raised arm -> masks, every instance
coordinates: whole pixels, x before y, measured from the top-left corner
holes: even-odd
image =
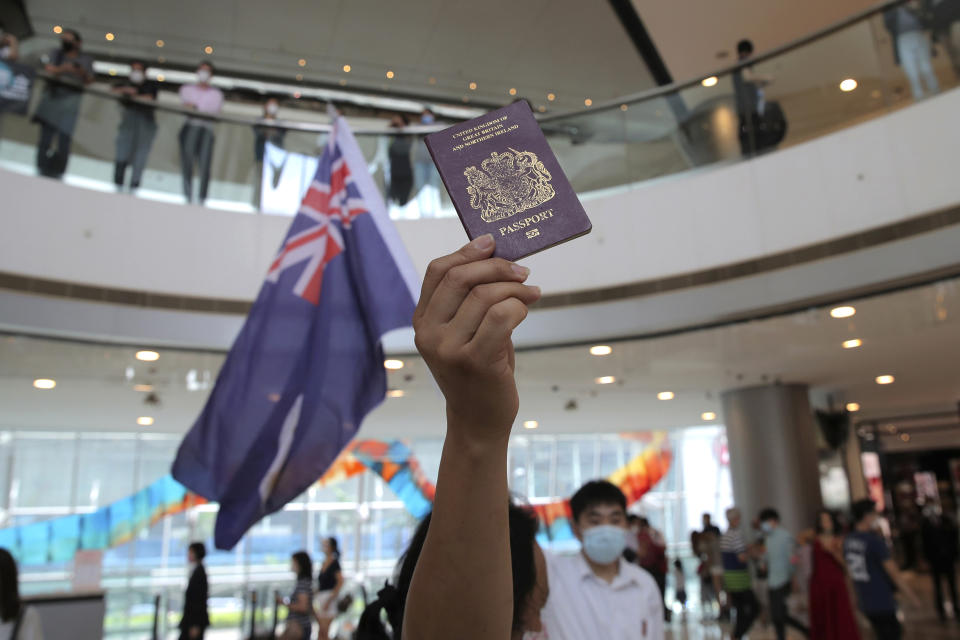
[[[432,520],[406,600],[403,634],[405,640],[509,640],[512,626],[512,576],[508,526],[507,443],[520,404],[514,377],[513,331],[527,315],[527,306],[540,298],[539,288],[523,285],[529,270],[500,259],[491,259],[495,242],[490,235],[479,238],[455,253],[433,261],[427,272],[414,320],[417,345],[446,399],[447,433],[442,453]]]

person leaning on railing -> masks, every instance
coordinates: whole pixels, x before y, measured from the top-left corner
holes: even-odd
[[[183,179],[184,194],[188,202],[193,202],[193,176],[195,163],[199,174],[200,182],[198,202],[202,205],[207,197],[214,141],[214,122],[208,119],[189,117],[179,133]],[[179,95],[184,107],[202,113],[215,115],[220,113],[224,102],[223,93],[211,84],[214,71],[212,63],[204,61],[197,66],[197,83],[182,85]]]
[[[157,98],[159,87],[157,82],[146,78],[146,63],[142,61],[132,61],[128,81],[114,87],[112,91],[124,97],[122,118],[118,129],[116,143],[115,183],[119,191],[123,189],[128,165],[132,168],[130,188],[135,191],[140,185],[143,173],[157,130],[154,107],[147,104],[133,102],[133,100],[154,102]]]

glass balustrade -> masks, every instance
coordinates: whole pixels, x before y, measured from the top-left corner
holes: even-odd
[[[960,40],[949,25],[935,25],[936,37],[931,49],[932,78],[916,70],[918,65],[896,63],[898,37],[886,29],[884,15],[904,3],[895,2],[870,10],[802,40],[708,76],[570,112],[540,114],[541,125],[575,189],[583,197],[714,164],[739,161],[809,141],[954,88],[958,82]],[[273,143],[258,160],[256,132],[264,127],[248,114],[260,108],[250,101],[228,98],[226,115],[210,122],[214,135],[207,206],[242,213],[294,214],[328,134],[316,105],[290,98],[281,107],[281,121],[270,125],[264,136]],[[350,118],[372,175],[386,196],[393,219],[413,219],[456,215],[422,144],[423,129],[390,130],[386,119]],[[114,178],[118,127],[130,105],[111,92],[106,78],[84,90],[69,160],[62,179],[69,184],[104,191],[118,190]],[[175,86],[163,82],[155,111],[156,130],[137,197],[185,203],[179,136],[188,114],[179,107]],[[29,115],[0,115],[0,168],[36,175],[39,126],[31,119],[37,104],[52,82],[38,77]]]

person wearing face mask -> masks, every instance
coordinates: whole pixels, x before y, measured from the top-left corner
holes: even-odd
[[[441,183],[439,175],[424,142],[422,137],[418,137],[414,145],[413,156],[414,187],[421,217],[435,217],[439,214],[440,200],[440,187]],[[428,108],[424,108],[420,117],[420,125],[432,125],[436,123],[435,114]]]
[[[664,609],[660,590],[654,578],[645,570],[620,558],[626,546],[627,530],[626,498],[620,489],[608,481],[591,481],[579,489],[570,500],[573,533],[581,543],[581,553],[571,556],[546,555],[549,596],[540,616],[550,640],[582,640],[586,638],[603,638],[607,640],[662,640],[664,636]]]
[[[767,508],[761,511],[759,518],[764,537],[764,557],[768,573],[767,577],[770,615],[778,640],[784,640],[786,636],[786,627],[788,624],[808,635],[808,629],[801,623],[789,615],[787,601],[793,589],[794,565],[796,542],[793,535],[782,528],[778,512],[772,508]]]
[[[899,593],[908,599],[912,605],[919,608],[921,604],[913,591],[903,578],[886,543],[877,530],[878,518],[875,504],[869,498],[855,502],[852,506],[852,518],[854,529],[844,540],[843,552],[849,574],[854,586],[860,610],[869,620],[878,640],[899,640],[902,636],[902,627],[897,615],[898,604],[894,594]]]
[[[214,121],[206,118],[189,117],[179,133],[184,193],[188,203],[193,201],[193,181],[194,167],[196,164],[200,181],[198,202],[202,205],[207,198],[214,142]],[[211,85],[214,69],[210,62],[201,62],[197,69],[197,83],[184,85],[180,88],[179,95],[184,107],[201,113],[213,115],[220,114],[225,99],[221,90]]]
[[[119,191],[123,189],[128,167],[132,167],[130,190],[136,190],[140,186],[143,173],[157,130],[154,107],[143,103],[156,101],[159,88],[158,82],[146,79],[146,62],[133,60],[127,81],[113,88],[113,92],[123,97],[122,108],[123,112],[116,139],[115,183]]]
[[[277,97],[270,96],[263,105],[263,113],[258,123],[254,127],[254,151],[256,170],[254,181],[254,206],[261,208],[262,192],[262,185],[264,177],[263,170],[267,152],[267,142],[278,149],[283,149],[286,132],[286,129],[270,125],[276,122],[279,111],[279,101]]]
[[[180,630],[180,640],[202,640],[206,629],[210,624],[207,606],[209,588],[203,560],[206,553],[205,545],[201,542],[194,542],[188,548],[188,562],[190,569],[190,576],[187,589],[184,596],[183,612],[179,626]]]
[[[64,29],[61,35],[61,46],[45,56],[44,71],[57,80],[47,82],[41,99],[32,118],[41,128],[37,146],[37,167],[40,175],[59,179],[65,172],[83,93],[81,88],[94,80],[92,58],[81,52],[82,39],[79,33],[72,29]]]

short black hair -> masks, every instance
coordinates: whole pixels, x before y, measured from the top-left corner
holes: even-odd
[[[613,505],[620,506],[626,513],[626,498],[622,491],[615,485],[605,480],[596,480],[585,483],[570,499],[570,505],[574,523],[578,521],[581,514],[589,508],[595,505]]]
[[[754,46],[751,40],[747,39],[743,39],[738,42],[737,47],[737,54],[752,54],[754,51]]]
[[[18,573],[16,563],[8,549],[0,548],[0,622],[9,622],[15,620],[20,613],[21,603],[18,584]]]
[[[821,534],[825,532],[821,523],[822,517],[825,513],[830,518],[833,529],[832,533],[837,534],[841,533],[840,530],[840,522],[837,513],[828,509],[822,509],[818,511],[815,526],[815,530],[817,534]]]
[[[197,562],[201,562],[205,558],[206,552],[206,548],[204,542],[194,542],[189,545],[189,550],[193,552],[195,559],[196,557]]]
[[[64,28],[62,33],[67,33],[71,34],[78,43],[82,42],[83,39],[80,33],[74,29],[70,28]]]
[[[863,499],[854,502],[851,508],[852,517],[854,524],[858,524],[867,516],[876,512],[876,504],[870,499]]]
[[[210,70],[211,74],[215,74],[216,72],[214,65],[210,62],[206,60],[203,60],[198,63],[197,68],[206,67]]]
[[[292,559],[297,567],[297,578],[301,580],[306,579],[308,580],[312,578],[312,570],[313,568],[311,559],[309,555],[306,551],[298,551],[292,555]]]
[[[639,523],[641,519],[638,515],[634,514],[628,514],[627,516],[627,520],[628,524],[630,524]]]
[[[764,522],[770,520],[780,521],[780,516],[776,509],[768,507],[760,511],[759,518],[760,522]]]

